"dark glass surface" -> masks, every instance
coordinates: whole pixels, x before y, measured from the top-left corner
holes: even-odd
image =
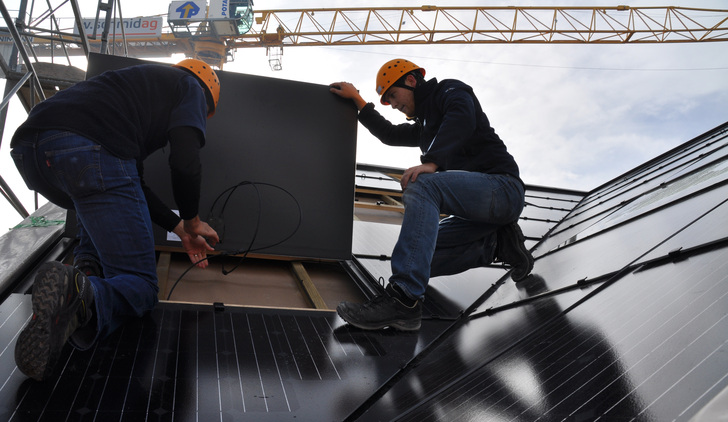
[[[289,420],[316,421],[341,421],[412,359],[449,324],[441,321],[426,321],[420,331],[415,333],[367,332],[350,328],[331,312],[270,310],[232,307],[217,312],[212,306],[161,304],[147,317],[132,321],[90,350],[81,352],[65,347],[53,376],[47,382],[37,382],[24,376],[15,366],[12,352],[18,332],[30,317],[30,295],[13,295],[0,306],[0,338],[7,346],[0,356],[0,420],[146,420],[204,421],[217,420],[274,421]]]
[[[582,231],[587,229],[592,225],[614,214],[622,215],[625,208],[629,209],[632,203],[643,198],[654,198],[665,194],[665,187],[671,187],[673,191],[682,189],[686,186],[697,188],[709,179],[715,177],[721,177],[722,172],[713,170],[724,166],[725,157],[728,151],[725,145],[728,139],[718,139],[714,145],[697,144],[694,148],[677,151],[686,155],[670,156],[657,162],[654,167],[648,167],[631,173],[625,177],[630,183],[619,180],[615,183],[621,188],[608,185],[588,195],[583,202],[574,208],[574,212],[555,230],[550,241],[555,244],[572,235],[572,230]]]
[[[728,265],[725,248],[692,258],[690,263],[670,264],[629,275],[606,287],[572,309],[568,309],[577,292],[550,297],[470,322],[435,350],[366,414],[369,420],[387,420],[396,416],[408,421],[512,420],[516,421],[599,420],[625,420],[648,421],[686,420],[728,385],[728,356],[723,352],[728,336]]]
[[[676,225],[678,221],[687,222],[698,217],[709,208],[716,205],[718,201],[712,191],[716,190],[726,192],[721,186],[728,177],[728,172],[720,171],[726,165],[721,163],[710,169],[719,171],[706,171],[689,177],[666,183],[662,189],[656,190],[636,198],[625,198],[624,204],[620,208],[603,215],[597,220],[591,221],[589,226],[571,226],[568,219],[563,221],[556,228],[553,235],[542,242],[542,247],[549,250],[609,230],[621,223],[635,219],[651,219],[653,215],[659,215],[660,208],[670,208],[674,202],[676,207],[683,207],[682,203],[689,202],[693,204],[698,204],[694,210],[684,211],[684,215],[675,221]]]

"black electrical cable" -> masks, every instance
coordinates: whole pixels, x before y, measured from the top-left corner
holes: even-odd
[[[230,198],[237,188],[241,186],[252,186],[256,192],[257,202],[257,215],[255,228],[249,244],[247,248],[230,251],[223,251],[215,256],[222,256],[220,257],[242,254],[240,261],[231,270],[225,270],[223,265],[222,272],[225,276],[233,271],[246,259],[248,254],[253,251],[274,247],[283,243],[293,237],[299,231],[302,221],[302,212],[300,204],[293,194],[287,190],[277,185],[261,182],[256,182],[244,181],[224,190],[213,202],[210,208],[210,216],[213,216],[213,210],[218,201],[223,195],[228,194],[223,204],[219,215],[222,216]],[[286,194],[293,200],[296,205],[298,213],[298,220],[296,226],[289,235],[279,241],[269,245],[253,248],[260,226],[262,203],[260,192],[257,185],[263,186],[267,186],[278,189]],[[185,275],[199,263],[210,259],[211,255],[191,264],[178,278],[172,286],[166,300],[169,300],[174,290]]]
[[[251,252],[271,248],[279,245],[285,242],[294,236],[300,228],[302,221],[302,210],[300,204],[295,197],[295,196],[285,189],[277,185],[261,182],[250,182],[251,184],[256,185],[267,186],[275,188],[285,193],[293,200],[296,205],[298,214],[298,220],[295,228],[291,232],[290,234],[281,240],[271,244],[254,248],[250,247],[246,251]],[[241,249],[230,253],[228,253],[234,255],[244,251]],[[259,208],[260,210],[260,203]]]
[[[244,181],[230,188],[229,188],[216,198],[210,209],[210,214],[212,217],[214,208],[218,200],[225,192],[229,191],[228,195],[223,204],[220,214],[222,216],[232,195],[238,187],[248,185],[252,186],[256,193],[257,203],[257,214],[255,228],[250,243],[247,248],[233,252],[229,252],[225,255],[235,255],[243,251],[243,255],[238,263],[230,270],[225,270],[223,262],[221,271],[223,275],[227,275],[236,269],[242,262],[246,258],[248,253],[252,250],[252,247],[257,237],[260,225],[261,211],[261,200],[260,193],[256,184],[257,183]]]

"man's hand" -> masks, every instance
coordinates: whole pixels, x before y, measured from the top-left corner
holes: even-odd
[[[176,234],[180,237],[183,247],[187,253],[191,261],[199,267],[204,269],[209,265],[206,259],[208,250],[213,252],[214,248],[208,244],[208,239],[213,246],[219,241],[217,233],[206,223],[199,220],[199,215],[193,219],[180,221],[173,231]]]
[[[198,215],[193,218],[194,219],[183,220],[184,226],[184,231],[191,235],[197,235],[205,237],[213,246],[219,242],[219,237],[215,230],[210,227],[206,222],[200,220]]]
[[[202,236],[197,236],[193,237],[189,235],[185,235],[187,236],[181,237],[183,246],[189,257],[191,262],[195,263],[198,267],[203,269],[208,266],[207,251],[211,251],[215,250],[206,241]]]
[[[425,173],[436,173],[438,166],[434,163],[430,162],[415,166],[407,169],[403,174],[402,178],[400,182],[402,189],[404,190],[410,182],[415,182],[418,176],[419,175]]]
[[[367,103],[361,96],[356,88],[353,84],[346,82],[337,82],[329,85],[330,87],[330,92],[331,92],[343,98],[350,99],[353,101],[358,110],[361,110]]]

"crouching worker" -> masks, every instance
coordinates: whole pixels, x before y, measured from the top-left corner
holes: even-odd
[[[402,112],[412,123],[393,124],[379,114],[372,103],[367,103],[352,84],[344,82],[330,84],[330,92],[352,100],[359,111],[358,120],[376,137],[387,145],[420,147],[422,164],[405,170],[401,182],[405,211],[399,237],[391,256],[392,275],[383,295],[376,297],[364,304],[344,302],[337,307],[338,314],[351,325],[371,330],[389,327],[405,330],[419,330],[421,322],[421,305],[430,277],[460,273],[468,269],[487,265],[497,259],[512,266],[512,279],[519,281],[527,277],[533,266],[533,258],[524,244],[524,237],[516,222],[524,206],[524,186],[520,178],[517,164],[493,129],[471,87],[457,80],[425,80],[425,70],[404,59],[395,59],[384,64],[376,76],[376,91],[380,96],[380,102]],[[449,216],[441,220],[441,213]]]
[[[158,291],[152,221],[178,235],[191,260],[203,268],[207,265],[206,255],[219,240],[216,232],[197,215],[201,183],[200,149],[205,143],[206,120],[215,113],[221,86],[215,71],[202,61],[187,59],[173,66],[146,64],[106,72],[58,93],[34,107],[11,141],[11,154],[28,187],[37,191],[53,203],[77,213],[79,243],[74,252],[74,267],[48,261],[40,267],[32,288],[32,318],[19,335],[15,350],[15,363],[23,373],[37,380],[48,379],[66,342],[83,351],[110,334],[128,319],[142,316],[156,306]],[[179,216],[166,207],[144,184],[142,162],[149,154],[169,144],[172,188]]]

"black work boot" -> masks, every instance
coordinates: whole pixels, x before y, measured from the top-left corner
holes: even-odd
[[[103,270],[99,262],[95,260],[89,259],[81,259],[75,262],[74,267],[80,271],[87,276],[92,276],[103,277]]]
[[[525,245],[525,238],[518,224],[516,223],[510,223],[510,224],[500,227],[497,232],[496,256],[498,260],[512,266],[511,278],[516,282],[523,280],[528,276],[533,268],[534,260],[530,252]]]
[[[418,331],[421,325],[422,309],[421,300],[411,300],[390,283],[385,290],[385,294],[377,296],[362,305],[343,301],[337,308],[337,312],[344,321],[356,327],[367,330],[376,330],[389,327],[407,331]]]
[[[77,269],[59,262],[47,262],[40,267],[32,289],[32,319],[19,335],[15,348],[15,360],[19,369],[28,376],[40,381],[50,375],[68,338],[77,329],[87,324],[92,318],[92,306],[94,299],[93,289],[88,278]]]

